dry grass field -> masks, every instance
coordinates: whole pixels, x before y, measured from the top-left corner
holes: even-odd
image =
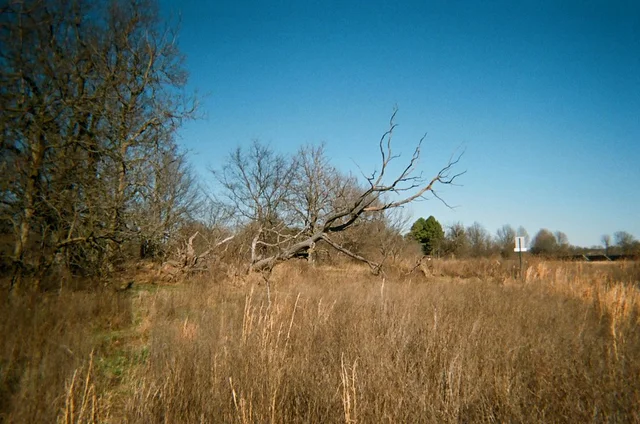
[[[386,277],[374,276],[358,265],[313,268],[303,263],[281,265],[272,275],[269,299],[262,279],[203,276],[178,284],[141,284],[123,293],[111,290],[52,293],[36,299],[0,299],[3,307],[0,329],[0,422],[121,423],[263,423],[274,422],[343,423],[608,422],[640,422],[640,263],[591,264],[552,262],[529,262],[521,280],[512,262],[482,261],[434,261],[412,270],[410,266],[389,270]]]

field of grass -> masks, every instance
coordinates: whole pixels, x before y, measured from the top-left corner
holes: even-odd
[[[472,261],[434,261],[421,266],[392,269],[383,279],[354,264],[313,268],[304,263],[285,264],[275,269],[268,289],[260,277],[237,278],[201,276],[177,285],[138,285],[124,293],[111,290],[52,293],[33,299],[0,299],[3,307],[0,329],[0,422],[202,423],[329,422],[361,423],[394,422],[640,422],[640,263],[587,264],[552,262],[529,262],[520,279],[513,263],[488,260]]]

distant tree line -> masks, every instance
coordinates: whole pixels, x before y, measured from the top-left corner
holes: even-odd
[[[435,217],[429,216],[426,220],[420,217],[415,221],[406,237],[419,243],[424,254],[439,257],[452,257],[463,258],[484,257],[500,255],[506,259],[515,255],[515,237],[524,237],[530,254],[552,258],[560,258],[583,254],[628,255],[640,255],[640,241],[636,240],[630,233],[623,231],[616,232],[613,237],[606,235],[602,237],[603,246],[580,247],[571,245],[566,234],[561,231],[552,232],[547,229],[540,229],[531,240],[525,228],[521,226],[516,229],[510,225],[503,225],[493,235],[478,222],[466,227],[460,222],[453,223],[444,229]]]

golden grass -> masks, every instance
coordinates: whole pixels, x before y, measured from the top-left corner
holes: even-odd
[[[0,412],[5,422],[118,422],[146,423],[234,422],[243,423],[288,422],[639,422],[640,414],[639,264],[627,263],[601,265],[530,261],[521,280],[512,262],[480,261],[437,261],[429,265],[426,274],[408,265],[390,270],[385,277],[372,275],[362,266],[313,268],[301,263],[279,266],[272,276],[270,300],[260,277],[230,282],[203,277],[172,289],[144,290],[127,295],[71,293],[39,301],[37,309],[45,315],[39,319],[16,303],[8,304],[12,320],[1,328],[4,339],[0,385]],[[73,350],[74,356],[53,356],[52,340]],[[108,329],[121,335],[107,343],[95,337]],[[16,354],[19,339],[40,340],[39,344],[25,346]],[[36,374],[47,387],[30,382]],[[123,358],[123,371],[117,374],[119,358]],[[50,331],[58,325],[57,338]]]

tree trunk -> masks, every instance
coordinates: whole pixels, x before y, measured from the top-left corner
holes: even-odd
[[[119,260],[120,252],[120,234],[123,228],[123,219],[122,214],[124,207],[124,201],[127,182],[127,170],[126,157],[129,144],[125,142],[120,148],[120,162],[118,166],[118,185],[115,193],[110,225],[110,232],[113,237],[107,245],[107,268],[108,272],[113,272],[115,266]]]
[[[39,134],[32,148],[31,155],[31,168],[26,182],[24,194],[23,215],[19,228],[19,233],[14,246],[14,267],[10,290],[17,292],[21,290],[21,286],[24,268],[24,258],[25,250],[30,240],[30,232],[33,219],[35,212],[35,200],[37,196],[38,186],[38,182],[40,178],[40,173],[44,157],[45,147],[45,139],[43,134]]]

